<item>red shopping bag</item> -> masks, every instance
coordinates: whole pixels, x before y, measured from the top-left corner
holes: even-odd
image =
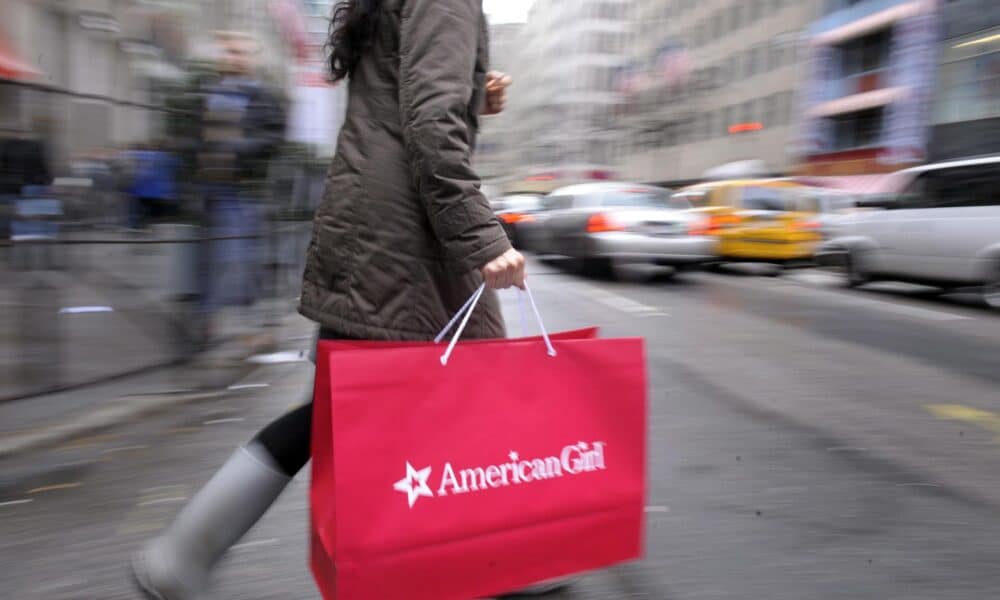
[[[593,329],[550,338],[555,357],[546,352],[548,341],[529,339],[470,342],[451,347],[446,365],[441,359],[445,349],[439,345],[320,342],[318,354],[313,429],[312,531],[311,568],[326,600],[464,600],[506,592],[548,579],[607,566],[640,557],[645,487],[645,366],[641,339],[595,339]]]

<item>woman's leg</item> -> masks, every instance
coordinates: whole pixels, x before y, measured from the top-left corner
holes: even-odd
[[[239,448],[213,477],[189,502],[162,535],[149,543],[134,559],[133,571],[140,587],[152,598],[159,600],[191,600],[199,597],[207,586],[212,569],[226,551],[242,537],[272,505],[294,475],[308,462],[310,451],[311,402],[275,420],[258,433],[246,446]]]
[[[310,458],[312,404],[310,402],[292,411],[277,419],[263,429],[256,435],[250,444],[258,444],[266,450],[268,454],[285,475],[289,477],[294,477]]]

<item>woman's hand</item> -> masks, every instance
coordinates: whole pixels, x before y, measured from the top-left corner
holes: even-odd
[[[497,71],[489,71],[486,76],[486,99],[482,111],[482,115],[494,115],[498,114],[504,110],[506,103],[506,89],[512,84],[512,78],[507,74]]]
[[[504,289],[514,286],[523,289],[526,276],[526,261],[522,254],[516,250],[510,249],[502,255],[491,261],[480,269],[488,289]]]

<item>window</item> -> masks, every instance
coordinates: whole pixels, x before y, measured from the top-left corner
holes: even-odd
[[[723,14],[717,11],[712,17],[711,21],[712,25],[711,29],[713,38],[717,39],[721,38],[724,32],[724,23]]]
[[[549,195],[544,198],[542,202],[543,210],[559,210],[571,208],[574,203],[574,197],[569,195]]]
[[[597,12],[598,18],[607,19],[615,19],[620,18],[623,14],[623,10],[622,12],[623,5],[616,3],[605,3],[598,5]]]
[[[598,195],[600,206],[609,207],[639,207],[662,208],[668,205],[670,194],[667,190],[650,188],[637,187],[633,189],[623,189]]]
[[[781,35],[772,40],[769,45],[768,52],[767,69],[772,70],[781,67],[786,59],[786,42]]]
[[[675,204],[680,206],[699,207],[704,207],[709,205],[709,195],[707,190],[689,190],[676,193],[671,196],[671,204]]]
[[[781,123],[788,123],[792,122],[797,111],[795,93],[791,91],[781,92],[779,96],[780,97],[779,106]]]
[[[748,23],[752,23],[763,16],[763,4],[767,0],[747,0],[747,19]]]
[[[616,52],[617,42],[617,34],[608,32],[599,32],[595,37],[593,44],[596,51],[598,53],[610,54]]]
[[[1000,117],[1000,50],[944,64],[939,68],[935,122],[942,123]]]
[[[843,76],[851,76],[884,68],[888,64],[891,41],[891,29],[885,29],[880,31],[851,41],[839,46],[841,56],[842,72]]]
[[[769,96],[763,100],[764,108],[762,119],[765,127],[770,127],[778,124],[778,121],[780,94],[776,93]]]
[[[743,0],[739,0],[733,4],[730,10],[730,29],[733,30],[739,29],[743,24]]]
[[[727,84],[731,78],[728,69],[729,63],[727,60],[723,60],[715,65],[714,69],[715,73],[716,86],[723,86]]]
[[[727,131],[730,126],[737,123],[738,121],[737,107],[734,104],[725,108],[725,121],[724,126]]]
[[[745,61],[746,59],[745,68],[745,75],[749,77],[757,74],[760,70],[760,48],[755,46],[749,49],[746,54]]]
[[[706,118],[705,121],[706,132],[705,137],[708,139],[712,139],[719,136],[718,113],[717,111],[712,111],[705,113]]]
[[[741,122],[746,123],[755,122],[755,100],[750,100],[742,104],[742,117]]]
[[[840,115],[832,118],[835,149],[840,150],[875,146],[879,141],[881,133],[884,114],[883,108],[873,109]]]
[[[773,211],[785,211],[789,210],[790,199],[785,191],[780,188],[756,187],[746,187],[740,190],[741,199],[740,206],[746,210]]]
[[[955,207],[1000,206],[1000,178],[996,175],[1000,168],[1000,162],[936,170],[923,173],[906,191],[917,194],[912,203],[907,203],[906,208],[934,208]]]

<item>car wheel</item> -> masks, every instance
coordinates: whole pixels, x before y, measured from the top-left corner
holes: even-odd
[[[585,258],[580,260],[580,269],[583,274],[592,277],[604,279],[612,279],[615,275],[615,270],[611,259],[607,258]]]
[[[780,264],[775,264],[765,268],[762,274],[763,276],[770,277],[774,278],[782,276],[785,270],[784,266]]]
[[[982,295],[984,302],[989,306],[995,309],[1000,309],[1000,264],[994,266],[990,280],[983,286]]]
[[[869,281],[869,277],[858,267],[856,258],[850,253],[846,253],[844,260],[844,268],[846,283],[847,287],[853,288],[863,285]]]

